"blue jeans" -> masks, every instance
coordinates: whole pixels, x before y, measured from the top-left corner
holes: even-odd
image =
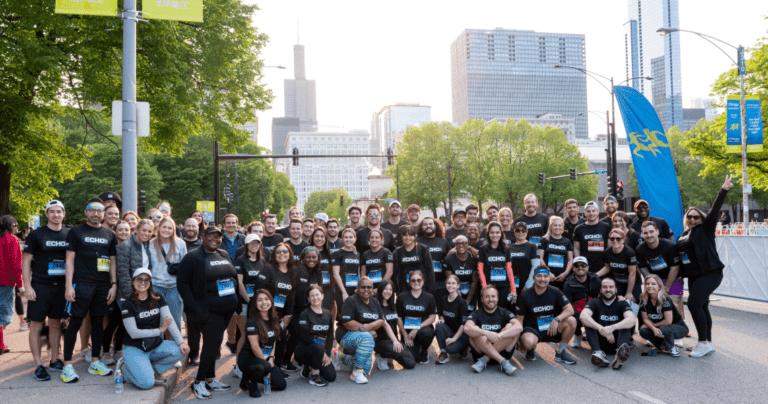
[[[183,303],[181,298],[176,287],[169,288],[165,288],[153,285],[154,290],[158,293],[162,295],[165,299],[168,305],[170,311],[178,329],[181,331],[181,319],[183,308]]]
[[[13,286],[0,286],[0,327],[6,328],[12,321],[14,313],[14,308],[15,294]]]
[[[131,346],[125,346],[123,350],[123,357],[125,362],[122,368],[126,380],[136,385],[139,389],[146,390],[154,386],[154,376],[153,367],[161,375],[175,365],[174,364],[182,359],[184,355],[181,352],[177,344],[173,341],[164,341],[160,345],[150,352],[145,352],[138,348]]]

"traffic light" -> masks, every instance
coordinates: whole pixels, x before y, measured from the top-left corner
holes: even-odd
[[[229,199],[231,199],[230,187],[229,186],[225,186],[224,190],[223,190],[225,198],[229,201]]]
[[[139,190],[138,193],[138,207],[139,209],[143,209],[145,207],[146,203],[146,191],[144,190]]]
[[[576,168],[571,168],[570,171],[570,177],[572,180],[576,180],[577,179]]]
[[[389,165],[393,165],[394,163],[392,155],[393,154],[392,149],[393,148],[388,148],[387,151],[387,164]]]
[[[617,197],[618,199],[622,199],[624,198],[623,194],[624,188],[623,190],[624,183],[620,181],[620,182],[617,183]]]
[[[609,166],[606,177],[607,192],[608,194],[612,194],[613,186],[613,174]]]
[[[540,184],[544,184],[545,182],[545,174],[543,173],[539,173],[539,182]]]
[[[342,192],[340,195],[340,205],[342,208],[344,204],[343,199],[344,201],[344,196]]]
[[[293,164],[294,166],[298,166],[299,164],[299,158],[297,157],[293,157]],[[294,147],[292,153],[294,155],[298,155],[299,153],[299,151],[297,147]]]

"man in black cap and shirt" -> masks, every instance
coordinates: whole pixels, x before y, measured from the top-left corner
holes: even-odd
[[[634,204],[634,211],[636,214],[636,219],[631,223],[629,227],[642,235],[642,224],[649,220],[654,222],[659,232],[659,236],[674,243],[674,234],[665,219],[657,217],[650,216],[650,208],[648,202],[641,199]],[[643,241],[642,236],[641,238],[641,244]]]
[[[600,299],[591,299],[580,315],[580,319],[586,329],[588,341],[593,351],[591,362],[597,367],[606,367],[610,365],[617,370],[621,369],[624,362],[628,359],[630,352],[630,343],[636,322],[636,318],[627,300],[618,300],[616,296],[616,284],[614,278],[604,278],[601,283]],[[617,352],[613,362],[609,363],[606,354],[612,354]]]
[[[396,239],[398,233],[401,227],[405,226],[407,224],[405,220],[402,220],[401,213],[402,215],[402,208],[400,202],[397,200],[390,200],[388,210],[389,216],[388,220],[381,223],[381,227],[389,230],[392,234],[395,240],[395,244],[399,245]]]
[[[599,210],[596,202],[590,201],[585,204],[585,213],[586,222],[576,227],[573,240],[574,248],[574,255],[584,256],[590,264],[590,271],[595,273],[604,267],[604,252],[608,249],[609,236],[612,226],[598,220],[599,216]]]
[[[122,201],[120,195],[112,191],[106,191],[97,197],[101,199],[105,207],[113,206],[117,206],[122,212]]]
[[[454,239],[459,235],[466,235],[466,212],[462,209],[455,209],[451,217],[453,225],[445,230],[445,237],[453,248],[454,244]]]
[[[514,223],[522,222],[525,223],[528,231],[527,239],[538,246],[541,238],[547,233],[548,227],[548,219],[546,215],[537,212],[538,206],[538,199],[533,193],[525,195],[524,199],[525,213],[521,216],[515,219]]]
[[[607,195],[604,199],[603,203],[603,207],[606,212],[606,217],[602,218],[601,221],[611,226],[612,228],[612,223],[613,217],[616,213],[618,209],[618,203],[616,198],[611,195]]]

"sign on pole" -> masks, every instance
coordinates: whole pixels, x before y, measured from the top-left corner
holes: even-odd
[[[763,129],[761,107],[761,102],[758,96],[747,96],[745,101],[746,117],[747,150],[748,153],[755,152],[763,152]]]
[[[203,22],[203,0],[144,0],[142,8],[143,17],[149,19],[157,19],[181,21],[194,22]]]
[[[118,11],[117,0],[56,0],[55,5],[55,13],[60,14],[94,15],[114,17],[118,15]]]
[[[30,215],[29,218],[29,226],[32,230],[37,229],[40,225],[40,215]]]
[[[594,174],[597,175],[605,175],[607,173],[607,169],[596,169],[595,171],[594,169]]]
[[[726,116],[727,140],[726,149],[727,153],[741,153],[742,149],[741,134],[741,122],[740,97],[736,95],[728,97],[727,101]]]
[[[136,129],[138,137],[150,137],[150,107],[148,102],[135,102],[136,114]],[[124,102],[123,101],[112,101],[112,136],[122,136],[122,128],[123,112],[122,110]],[[125,103],[131,105],[130,101]]]
[[[202,211],[203,216],[203,220],[208,223],[215,221],[214,211],[215,213],[215,202],[211,201],[197,201],[196,205],[198,210]]]

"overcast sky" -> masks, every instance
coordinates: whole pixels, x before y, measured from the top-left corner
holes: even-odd
[[[265,68],[263,82],[276,95],[271,110],[259,112],[259,144],[271,149],[271,118],[284,115],[283,79],[293,78],[293,45],[297,43],[297,23],[299,27],[299,41],[306,49],[306,77],[317,82],[317,111],[320,130],[326,131],[359,129],[370,130],[371,113],[396,102],[416,102],[432,107],[432,121],[451,121],[450,44],[466,29],[488,29],[501,28],[586,35],[587,69],[615,79],[617,83],[625,79],[623,25],[628,19],[626,0],[541,0],[533,2],[517,0],[445,0],[331,1],[283,0],[244,0],[260,6],[254,17],[254,24],[271,38],[261,54],[267,65],[284,65],[286,70]],[[734,45],[754,46],[768,31],[768,3],[764,0],[679,0],[680,28],[705,33]],[[695,35],[682,33],[680,37],[684,107],[690,107],[691,98],[707,97],[716,78],[733,64],[717,48]],[[610,96],[596,81],[587,79],[588,109],[600,111],[610,110]],[[589,136],[605,132],[605,123],[590,113]],[[618,136],[626,136],[617,111]],[[736,51],[725,49],[735,60]]]

